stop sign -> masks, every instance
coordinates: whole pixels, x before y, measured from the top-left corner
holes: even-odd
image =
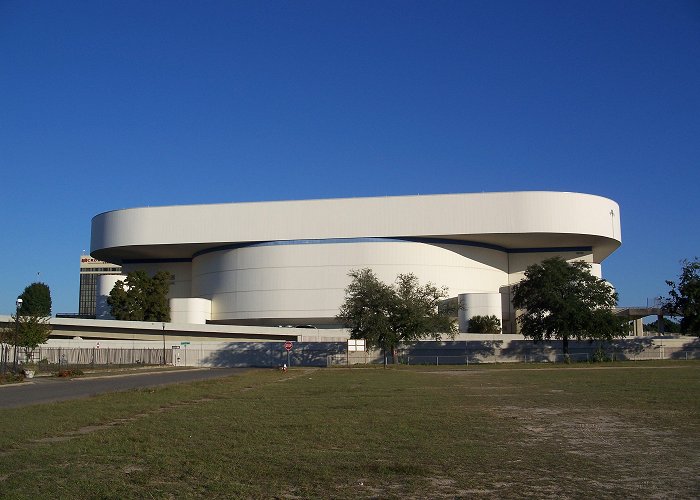
[[[286,341],[284,345],[284,347],[287,351],[291,351],[293,345],[291,341]]]

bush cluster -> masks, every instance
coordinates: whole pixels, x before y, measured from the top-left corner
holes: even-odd
[[[25,379],[23,372],[19,371],[18,373],[13,373],[9,370],[3,377],[0,373],[0,384],[13,383],[21,382]]]

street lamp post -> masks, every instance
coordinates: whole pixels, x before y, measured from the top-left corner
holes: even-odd
[[[162,323],[163,339],[163,365],[166,365],[166,350],[165,331],[165,322]]]
[[[8,357],[9,344],[5,341],[7,340],[3,338],[1,346],[0,344],[1,354],[0,352],[1,357],[0,362],[2,366],[2,377],[4,378],[6,373]]]
[[[16,373],[17,369],[17,365],[18,357],[17,347],[19,335],[19,314],[23,301],[21,298],[17,298],[16,303],[15,331],[13,350],[13,373]]]

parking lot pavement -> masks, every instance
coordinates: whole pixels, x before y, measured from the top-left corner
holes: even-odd
[[[214,368],[210,369],[192,369],[122,374],[69,379],[53,377],[39,377],[23,383],[0,386],[0,408],[11,408],[62,401],[85,398],[103,393],[123,391],[137,388],[150,387],[225,377],[242,373],[247,369],[241,368]]]

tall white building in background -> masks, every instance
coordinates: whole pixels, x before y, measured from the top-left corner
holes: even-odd
[[[448,287],[450,296],[463,303],[462,324],[475,314],[494,314],[502,319],[505,332],[513,332],[515,322],[510,297],[510,287],[521,279],[527,266],[555,255],[570,261],[583,260],[591,264],[594,275],[601,276],[601,262],[621,245],[619,206],[612,200],[594,195],[562,192],[509,192],[285,201],[135,208],[105,212],[92,218],[91,257],[121,265],[123,274],[139,268],[151,273],[167,269],[175,276],[170,295],[172,322],[271,326],[283,324],[333,326],[352,269],[371,268],[383,281],[392,282],[399,273],[414,273],[422,281]]]
[[[102,261],[94,258],[89,255],[84,254],[80,256],[80,280],[78,317],[93,318],[96,316],[96,301],[98,294],[98,282],[102,276],[121,276],[121,266]]]

